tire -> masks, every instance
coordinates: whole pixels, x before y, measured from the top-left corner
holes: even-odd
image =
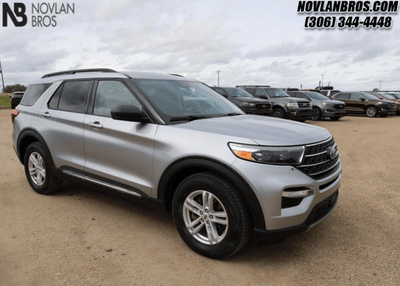
[[[341,117],[331,117],[329,118],[333,121],[338,121]]]
[[[367,107],[366,111],[366,115],[369,117],[376,117],[377,115],[377,108],[373,106],[368,106],[370,107]]]
[[[56,191],[60,188],[62,184],[62,180],[55,177],[52,169],[50,163],[50,157],[47,153],[42,145],[38,142],[34,142],[29,145],[26,150],[24,158],[25,173],[28,181],[33,190],[38,194],[47,195]]]
[[[286,118],[286,116],[285,111],[281,108],[277,108],[273,110],[272,117],[281,118]]]
[[[172,209],[174,222],[180,235],[186,244],[194,251],[204,256],[217,259],[229,257],[237,252],[247,244],[251,234],[251,220],[245,204],[233,186],[226,180],[212,173],[205,172],[192,175],[182,181],[176,190],[173,198]],[[219,213],[218,220],[214,213]],[[210,198],[212,203],[209,203]]]
[[[316,121],[321,120],[322,114],[321,110],[319,108],[315,107],[312,109],[312,113],[311,120]]]

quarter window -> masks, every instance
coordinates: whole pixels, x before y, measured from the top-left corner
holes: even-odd
[[[38,99],[52,84],[51,83],[48,83],[44,84],[40,84],[30,85],[27,90],[20,104],[26,106],[32,106]]]
[[[137,107],[142,111],[142,106],[134,96],[121,82],[117,81],[100,81],[97,89],[96,96],[94,104],[93,114],[103,116],[111,117],[111,110],[115,107],[119,105],[133,105]]]

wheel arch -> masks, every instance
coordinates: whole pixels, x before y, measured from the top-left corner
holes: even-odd
[[[164,206],[167,211],[171,209],[173,195],[177,187],[184,179],[193,174],[206,171],[210,171],[229,181],[236,189],[244,201],[247,206],[252,219],[253,227],[258,228],[265,229],[265,223],[264,216],[262,209],[256,196],[249,184],[235,171],[224,163],[209,158],[201,157],[187,157],[179,160],[173,163],[166,169],[161,177],[157,190],[157,199],[164,202]]]
[[[18,138],[17,143],[17,151],[19,155],[19,159],[22,164],[24,164],[24,160],[25,152],[27,148],[30,144],[34,142],[38,142],[41,144],[48,154],[50,159],[50,163],[52,167],[55,167],[54,162],[49,149],[45,141],[35,130],[31,129],[27,129],[23,131],[22,131]]]

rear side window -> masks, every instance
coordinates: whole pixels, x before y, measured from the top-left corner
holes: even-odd
[[[338,98],[348,99],[350,98],[350,94],[348,93],[341,93],[337,94],[333,97]]]
[[[20,104],[26,106],[32,106],[38,99],[52,84],[51,83],[48,83],[44,84],[38,84],[30,85],[27,89]]]
[[[69,81],[64,83],[60,96],[58,107],[59,110],[75,112],[80,113],[84,113],[86,110],[85,105],[86,99],[89,93],[93,81]],[[50,107],[54,103],[50,102]],[[57,96],[57,93],[54,95]]]

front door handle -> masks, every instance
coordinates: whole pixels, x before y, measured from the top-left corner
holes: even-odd
[[[49,112],[45,112],[43,115],[43,117],[48,118],[52,117],[51,116]]]
[[[100,122],[96,121],[94,122],[89,123],[90,126],[94,128],[101,129],[103,128],[103,125],[100,124]]]

